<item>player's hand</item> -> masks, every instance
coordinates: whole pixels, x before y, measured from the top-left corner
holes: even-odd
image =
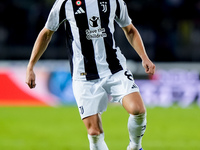
[[[146,59],[142,61],[142,64],[145,69],[145,72],[150,75],[153,75],[155,72],[156,66],[148,59]]]
[[[29,88],[33,89],[31,88],[35,88],[36,85],[35,80],[35,74],[33,70],[31,69],[27,69],[26,76],[26,83],[29,87]]]

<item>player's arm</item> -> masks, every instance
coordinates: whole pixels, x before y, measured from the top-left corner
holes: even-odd
[[[122,27],[123,30],[128,40],[131,45],[135,50],[142,60],[142,64],[145,69],[145,72],[151,75],[153,75],[155,71],[155,65],[152,63],[147,54],[142,40],[140,35],[138,31],[134,26],[135,25],[131,24],[125,27]]]
[[[51,40],[52,36],[54,32],[55,31],[48,30],[48,29],[44,27],[39,34],[37,38],[33,47],[32,53],[27,67],[26,78],[26,82],[30,88],[34,88],[36,86],[35,81],[35,74],[33,70],[34,66],[36,63],[40,58],[46,49],[48,45]]]

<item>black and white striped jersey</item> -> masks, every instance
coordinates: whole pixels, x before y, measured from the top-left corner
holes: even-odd
[[[124,27],[131,24],[131,20],[128,14],[127,8],[125,2],[122,0],[57,0],[52,8],[45,26],[48,30],[56,31],[59,27],[61,23],[65,23],[66,32],[68,44],[70,51],[70,58],[72,74],[73,79],[78,80],[92,80],[97,79],[108,76],[126,68],[126,60],[119,48],[115,44],[114,35],[114,20],[118,23],[120,27]]]

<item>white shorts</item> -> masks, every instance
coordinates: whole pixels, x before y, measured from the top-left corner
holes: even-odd
[[[122,103],[122,101],[123,97],[133,92],[139,92],[139,88],[138,87],[135,83],[131,72],[129,71],[123,70],[119,72],[107,77],[95,80],[87,81],[74,80],[73,83],[73,88],[74,94],[79,110],[82,119],[86,117],[101,113],[107,109],[107,105],[109,101],[109,96],[113,97],[112,98],[111,102],[118,102]]]

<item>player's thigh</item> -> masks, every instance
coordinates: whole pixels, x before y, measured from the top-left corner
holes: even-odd
[[[112,102],[118,102],[122,103],[122,99],[127,95],[134,92],[139,92],[139,88],[138,87],[135,83],[132,73],[128,70],[123,70],[113,75],[109,80],[108,85],[109,85],[108,92],[112,97]]]
[[[138,114],[145,113],[146,109],[145,110],[145,106],[141,96],[139,92],[135,92],[131,93],[123,97],[122,104],[123,106],[129,114],[138,115]]]
[[[74,94],[80,114],[82,120],[83,119],[87,117],[92,116],[96,114],[103,113],[107,108],[108,101],[108,97],[106,92],[102,86],[102,84],[101,80],[98,80],[94,81],[73,81],[73,90]]]

